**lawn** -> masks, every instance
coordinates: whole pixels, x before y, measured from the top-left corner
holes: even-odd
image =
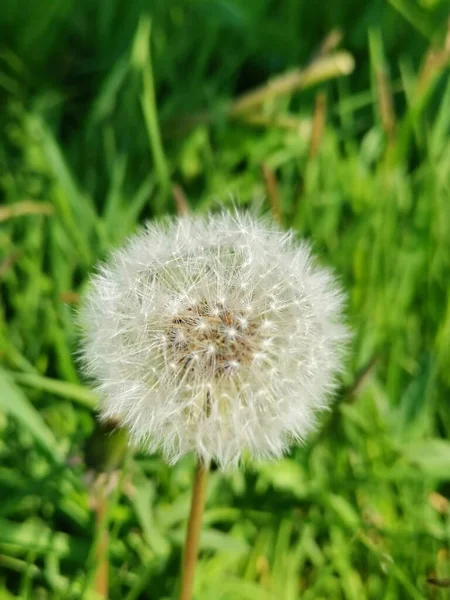
[[[187,204],[196,214],[235,206],[272,216],[312,245],[322,264],[333,266],[348,296],[347,317],[353,332],[351,349],[332,410],[322,416],[320,429],[303,445],[275,463],[250,463],[238,470],[210,472],[194,598],[198,600],[391,600],[450,599],[450,49],[449,8],[446,0],[337,0],[326,6],[297,0],[208,0],[138,1],[5,0],[0,19],[0,599],[93,600],[99,553],[108,531],[110,599],[177,599],[182,548],[188,515],[194,463],[192,455],[169,467],[159,456],[125,448],[123,434],[108,434],[96,424],[96,397],[80,370],[77,357],[80,335],[75,313],[95,265],[147,220],[178,212]],[[102,495],[108,489],[103,526],[98,527]]]

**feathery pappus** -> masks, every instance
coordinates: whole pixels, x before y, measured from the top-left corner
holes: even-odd
[[[128,428],[132,439],[145,444],[149,451],[160,450],[171,463],[190,450],[206,462],[213,459],[223,468],[237,463],[246,454],[258,458],[280,456],[293,441],[303,441],[315,425],[317,413],[328,406],[336,375],[340,370],[348,336],[342,317],[343,295],[331,271],[316,264],[306,243],[298,243],[292,232],[285,232],[268,220],[237,212],[225,212],[207,216],[189,215],[151,224],[128,240],[122,249],[116,250],[94,276],[80,313],[84,333],[82,356],[88,374],[96,381],[103,417],[117,419]]]

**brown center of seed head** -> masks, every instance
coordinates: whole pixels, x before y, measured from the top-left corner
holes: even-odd
[[[195,376],[202,374],[216,377],[233,376],[242,367],[251,363],[260,346],[260,337],[258,333],[258,325],[240,314],[234,314],[223,305],[219,305],[212,307],[204,302],[187,308],[171,320],[168,330],[168,345],[172,360],[184,375],[188,372]]]

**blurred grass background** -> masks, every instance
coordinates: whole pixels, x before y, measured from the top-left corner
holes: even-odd
[[[90,599],[100,532],[95,525],[93,467],[98,457],[90,439],[95,427],[95,398],[77,371],[75,309],[93,265],[145,220],[176,212],[176,200],[185,195],[194,211],[205,211],[235,202],[281,213],[283,224],[311,240],[323,261],[334,266],[349,293],[349,319],[355,332],[352,354],[334,409],[309,445],[274,464],[258,465],[240,472],[211,474],[195,599],[336,600],[450,598],[450,108],[448,0],[336,0],[326,5],[295,0],[209,0],[137,1],[5,0],[0,14],[0,497],[0,599]],[[175,599],[193,469],[191,456],[169,469],[158,456],[128,455],[120,473],[108,473],[111,599]],[[260,88],[258,96],[242,96]]]

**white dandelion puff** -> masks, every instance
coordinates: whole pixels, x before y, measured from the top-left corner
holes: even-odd
[[[93,278],[80,313],[84,334],[82,353],[87,372],[96,380],[103,418],[116,418],[129,429],[132,439],[147,446],[149,451],[161,450],[166,459],[172,462],[191,450],[203,461],[215,460],[222,467],[238,463],[245,452],[256,458],[280,456],[293,441],[303,441],[315,425],[317,413],[328,406],[336,375],[340,370],[348,333],[342,322],[343,295],[329,270],[316,265],[306,244],[298,244],[291,232],[286,233],[267,221],[237,212],[208,216],[185,216],[159,224],[149,224],[145,230],[131,238],[123,249],[117,250]]]

